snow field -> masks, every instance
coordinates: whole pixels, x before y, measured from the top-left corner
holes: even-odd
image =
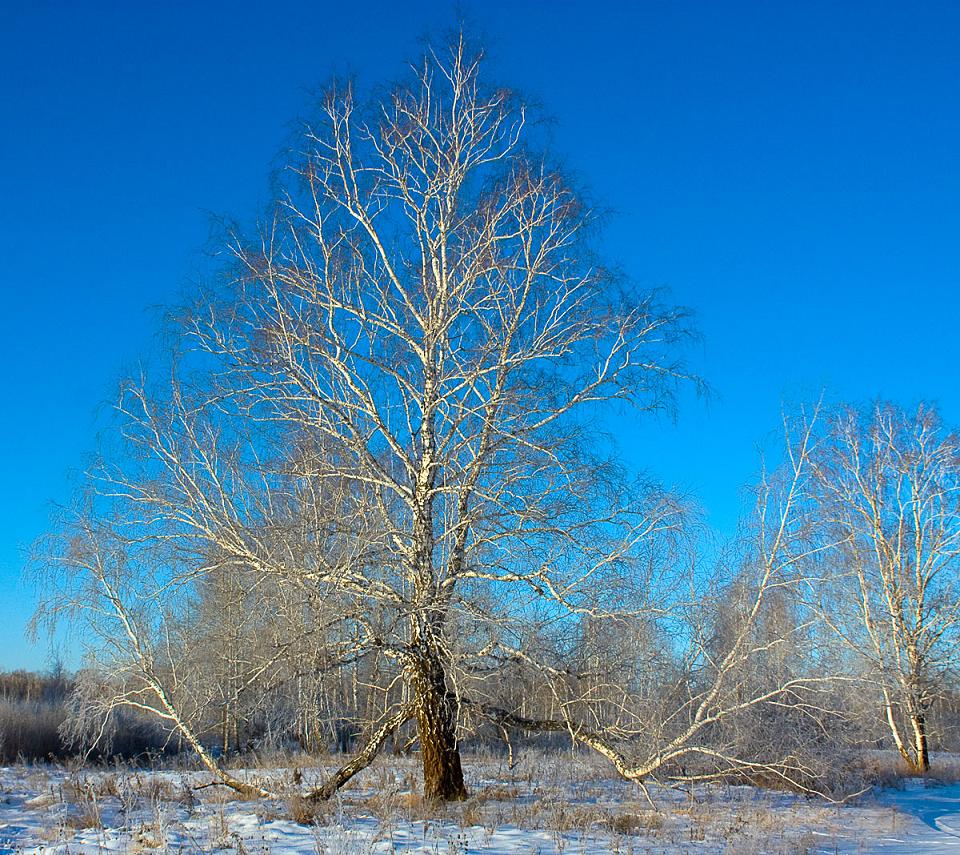
[[[218,852],[252,855],[403,853],[529,855],[623,853],[739,853],[745,855],[788,853],[960,853],[960,784],[932,785],[914,781],[864,797],[855,804],[838,805],[747,786],[704,786],[688,790],[653,790],[654,811],[635,786],[610,777],[606,769],[582,755],[561,754],[525,756],[512,771],[499,759],[467,760],[471,798],[465,803],[431,808],[416,794],[416,758],[385,757],[336,799],[314,807],[297,798],[292,768],[244,769],[243,777],[270,783],[285,798],[263,802],[242,800],[220,787],[208,786],[211,776],[197,771],[14,766],[0,769],[0,854],[82,855],[105,852]],[[301,769],[304,787],[323,777],[325,767]]]

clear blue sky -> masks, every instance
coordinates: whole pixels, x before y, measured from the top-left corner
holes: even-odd
[[[956,359],[960,288],[960,2],[490,2],[460,6],[491,45],[495,76],[540,101],[556,120],[555,147],[595,194],[617,212],[607,234],[612,255],[640,282],[671,287],[675,299],[696,309],[704,339],[694,358],[719,395],[711,404],[685,400],[678,425],[618,423],[626,458],[699,495],[716,527],[731,528],[742,489],[757,469],[756,446],[776,429],[781,401],[815,396],[823,385],[840,398],[936,399],[950,422],[960,423]],[[266,198],[268,170],[292,119],[304,109],[307,89],[334,71],[354,71],[371,83],[392,78],[426,32],[455,23],[454,8],[427,2],[31,2],[0,0],[0,409],[0,667],[43,666],[46,654],[22,638],[33,595],[21,582],[21,548],[44,530],[50,502],[69,497],[68,473],[94,445],[96,405],[110,396],[122,367],[152,347],[156,306],[172,302],[202,267],[209,212],[250,217]]]

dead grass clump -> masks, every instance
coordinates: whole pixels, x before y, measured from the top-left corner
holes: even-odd
[[[49,843],[62,842],[66,840],[68,836],[66,823],[61,819],[56,822],[49,825],[42,826],[37,832],[39,839]],[[70,836],[73,836],[73,829],[70,829]]]
[[[162,801],[179,801],[182,796],[182,790],[176,786],[169,780],[155,776],[148,776],[145,780],[141,788],[141,793],[148,799],[153,802]]]
[[[98,807],[95,803],[84,806],[76,812],[70,813],[64,818],[64,824],[69,828],[77,830],[90,828],[103,829],[102,817]]]
[[[68,808],[64,821],[66,826],[74,829],[103,828],[100,801],[97,790],[92,782],[88,780],[80,780],[71,778],[64,782],[63,789],[63,799]]]
[[[495,801],[512,801],[518,798],[520,794],[520,790],[516,786],[496,785],[477,790],[471,798],[470,801],[477,804],[482,804]]]
[[[287,801],[287,815],[290,820],[302,825],[310,825],[315,822],[317,815],[317,803],[298,795],[294,795]]]
[[[278,818],[285,817],[302,825],[313,825],[317,826],[328,825],[333,822],[338,808],[334,801],[310,799],[296,792],[279,805],[279,811],[274,811],[270,805],[275,803],[266,804],[258,808],[257,813],[265,821]]]
[[[194,787],[187,786],[194,798],[203,793],[201,800],[211,804],[222,806],[229,803],[241,802],[256,803],[261,801],[261,797],[254,792],[240,792],[219,782],[210,782],[210,783]],[[264,782],[249,778],[249,783],[255,786],[262,786]]]
[[[652,810],[639,812],[615,814],[608,819],[606,825],[612,831],[623,836],[636,836],[661,830],[666,822],[663,814]]]
[[[158,835],[156,828],[150,825],[143,825],[133,830],[131,837],[131,850],[136,851],[153,850],[161,848],[164,843],[163,838]]]
[[[361,802],[372,815],[385,822],[401,816],[408,821],[429,821],[445,815],[449,809],[447,805],[441,802],[434,802],[427,799],[421,794],[416,792],[400,792],[395,788],[387,791],[376,792]]]

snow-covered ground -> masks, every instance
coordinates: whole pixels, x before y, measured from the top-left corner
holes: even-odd
[[[242,801],[220,787],[195,788],[211,780],[201,772],[71,769],[20,766],[0,768],[0,853],[189,852],[232,852],[238,855],[302,853],[510,853],[745,853],[919,853],[960,852],[960,784],[928,785],[915,780],[844,806],[747,787],[699,787],[692,791],[660,791],[653,793],[658,810],[653,810],[636,787],[609,777],[604,767],[563,754],[525,758],[511,771],[498,760],[470,760],[471,800],[436,811],[427,809],[416,795],[416,769],[410,759],[385,758],[334,801],[320,806],[313,818],[296,796],[291,769],[256,769],[243,773],[291,795],[271,802]],[[303,769],[303,786],[321,777],[324,769]]]

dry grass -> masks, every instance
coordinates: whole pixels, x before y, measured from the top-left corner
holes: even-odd
[[[293,795],[286,802],[286,810],[275,816],[283,816],[302,825],[317,825],[322,826],[330,824],[335,820],[336,808],[334,804],[329,801],[320,801],[307,799],[299,795]],[[264,819],[268,819],[271,814],[260,814]]]
[[[608,820],[607,827],[616,834],[634,836],[656,832],[663,828],[665,821],[663,813],[651,810],[626,813],[615,813]]]
[[[557,850],[575,852],[587,844],[604,846],[622,855],[692,844],[747,855],[801,852],[811,842],[797,826],[838,831],[837,809],[806,799],[736,786],[699,786],[686,793],[654,790],[655,808],[650,807],[635,786],[612,778],[606,767],[585,755],[529,753],[510,771],[497,756],[467,761],[471,797],[460,804],[435,805],[422,798],[417,758],[383,757],[329,802],[312,802],[299,795],[326,771],[298,762],[302,778],[291,769],[258,769],[254,777],[284,795],[273,801],[250,802],[252,809],[239,808],[239,813],[255,814],[263,830],[274,820],[290,820],[316,830],[317,840],[329,840],[336,828],[350,828],[351,817],[374,817],[377,839],[383,841],[410,823],[449,836],[451,852],[460,852],[468,839],[481,844],[506,826],[550,836]],[[116,765],[108,769],[24,770],[40,794],[37,804],[54,817],[43,836],[50,841],[69,842],[80,830],[127,828],[130,852],[166,847],[173,827],[182,842],[185,825],[202,828],[197,838],[236,853],[241,845],[251,852],[270,851],[240,840],[229,827],[238,795],[224,787],[193,788],[211,781],[204,773],[153,772]],[[903,772],[893,757],[875,754],[857,773],[867,779],[896,783]],[[932,780],[954,781],[960,773],[960,759],[939,757]],[[890,822],[893,832],[903,820],[892,810]]]

